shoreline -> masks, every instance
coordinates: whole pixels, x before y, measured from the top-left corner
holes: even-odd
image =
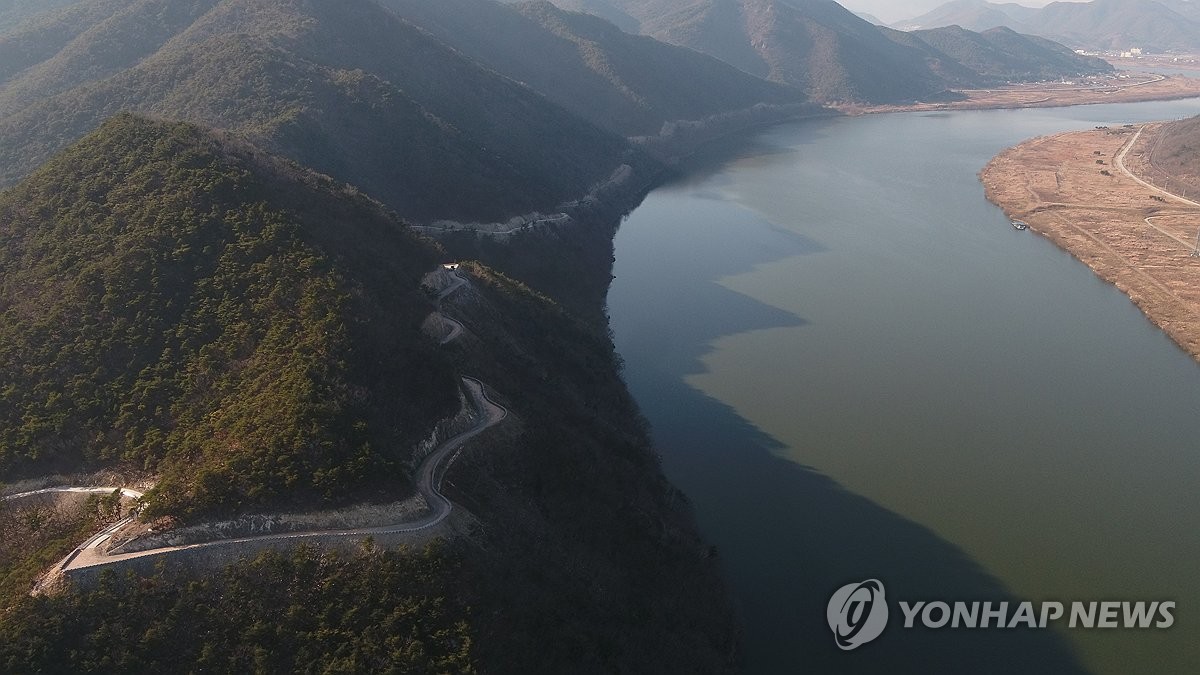
[[[866,105],[847,104],[833,107],[837,111],[849,116],[911,112],[945,112],[963,110],[1005,110],[1035,108],[1054,108],[1113,103],[1135,103],[1177,100],[1200,97],[1200,77],[1195,78],[1179,75],[1153,75],[1155,79],[1127,84],[1115,83],[1111,85],[1067,88],[1055,83],[1032,87],[1018,86],[988,90],[961,90],[957,92],[967,96],[965,100],[955,101],[902,104]]]
[[[626,164],[619,165],[610,179],[594,186],[587,194],[543,213],[539,211],[513,216],[503,222],[467,223],[445,220],[429,222],[410,222],[410,227],[436,239],[440,235],[463,232],[502,238],[553,223],[584,220],[595,210],[626,214],[638,205],[644,196],[658,187],[690,159],[720,141],[799,121],[881,114],[970,110],[1011,110],[1029,108],[1059,108],[1110,103],[1136,103],[1200,98],[1200,79],[1177,75],[1155,75],[1156,80],[1123,85],[1095,86],[1066,89],[1020,88],[985,90],[961,90],[968,98],[961,101],[902,104],[841,104],[778,106],[758,106],[724,115],[694,121],[678,120],[670,125],[682,128],[694,126],[709,127],[696,138],[687,139],[680,147],[664,149],[673,140],[659,136],[628,137],[633,146],[654,156],[662,163],[661,170],[645,175],[637,170],[614,181],[616,174],[633,168]],[[631,190],[612,190],[614,183],[623,188],[630,177],[640,186]],[[1037,100],[1023,101],[1009,99],[1037,94]],[[630,192],[639,196],[628,199]]]
[[[1196,257],[1197,224],[1200,219],[1200,205],[1156,186],[1125,165],[1127,156],[1136,165],[1161,129],[1162,122],[1143,125],[1063,133],[1031,139],[1000,153],[979,173],[988,200],[1002,209],[1010,219],[1026,221],[1030,228],[1088,266],[1100,278],[1118,288],[1160,329],[1192,358],[1200,363],[1200,257]]]

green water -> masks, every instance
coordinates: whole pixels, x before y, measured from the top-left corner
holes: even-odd
[[[728,144],[698,161],[690,178],[656,190],[627,219],[618,235],[609,313],[630,386],[652,423],[668,474],[692,499],[705,537],[717,545],[745,624],[748,666],[752,672],[1036,672],[1068,672],[1076,659],[1091,673],[1200,673],[1200,499],[1200,368],[1147,321],[1125,296],[1034,233],[1014,231],[1000,211],[986,202],[976,174],[1000,149],[1041,133],[1200,114],[1200,101],[1041,110],[909,114],[801,122]],[[1176,626],[1162,631],[1078,630],[987,636],[954,631],[905,634],[889,628],[881,640],[852,654],[836,653],[824,622],[824,600],[842,582],[880,577],[899,598],[965,600],[994,595],[1029,600],[1175,600]]]

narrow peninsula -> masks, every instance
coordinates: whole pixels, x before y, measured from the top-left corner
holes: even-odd
[[[1200,189],[1189,185],[1186,173],[1170,162],[1173,147],[1185,142],[1192,121],[1100,128],[1036,138],[1002,152],[980,173],[988,199],[1002,208],[1014,222],[1021,222],[1075,256],[1130,297],[1146,316],[1194,358],[1200,360],[1200,255],[1197,247],[1200,224]]]

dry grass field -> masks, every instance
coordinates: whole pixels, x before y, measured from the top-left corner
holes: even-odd
[[[1038,107],[1052,107],[1104,103],[1120,103],[1200,97],[1200,78],[1136,74],[1129,74],[1125,78],[1115,77],[1104,78],[1097,83],[1084,83],[1066,84],[1054,82],[1011,86],[997,89],[960,91],[966,98],[959,101],[936,103],[920,103],[909,105],[845,106],[839,108],[845,114],[859,114],[891,112],[984,109],[1008,109]]]
[[[1200,219],[1200,203],[1188,201],[1150,183],[1165,185],[1148,171],[1150,151],[1159,142],[1162,124],[1067,133],[1033,139],[999,154],[981,173],[988,199],[1000,206],[1011,218],[1021,220],[1091,267],[1097,274],[1126,293],[1149,318],[1194,357],[1200,360],[1200,258],[1194,255]]]

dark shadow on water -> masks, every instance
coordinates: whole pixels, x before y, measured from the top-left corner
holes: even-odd
[[[673,173],[660,187],[690,185],[705,182],[724,169],[731,162],[742,158],[784,155],[795,151],[795,146],[789,147],[772,144],[761,137],[771,129],[756,128],[730,134],[709,142],[690,155],[680,160]],[[827,134],[827,123],[839,119],[836,115],[821,119],[809,119],[793,123],[784,123],[778,126],[785,127],[791,124],[801,124],[805,134],[800,140],[800,145],[813,144]],[[794,132],[789,138],[793,143],[798,140]]]
[[[750,673],[1041,674],[1085,673],[1068,644],[1056,632],[1029,630],[906,630],[896,600],[1011,602],[1018,600],[963,552],[925,528],[848,491],[821,473],[777,456],[785,447],[722,403],[687,385],[685,377],[705,370],[701,359],[718,337],[759,329],[807,324],[804,319],[711,283],[699,287],[664,273],[653,306],[661,313],[653,317],[621,317],[620,346],[626,360],[625,378],[651,425],[668,477],[691,498],[705,539],[717,546],[728,581],[743,618],[747,664]],[[883,580],[893,609],[888,629],[879,639],[852,652],[842,652],[835,645],[825,619],[826,602],[841,585],[871,578]],[[719,265],[704,276],[718,277],[725,269]],[[737,268],[746,262],[729,259],[727,265]]]
[[[691,497],[704,535],[717,546],[743,620],[748,673],[1049,674],[1086,673],[1061,636],[1045,630],[939,630],[905,629],[896,600],[1019,602],[1002,585],[957,548],[926,529],[848,491],[824,475],[776,456],[782,444],[747,422],[726,405],[699,392],[660,370],[631,377],[631,384],[650,421],[670,479]],[[826,604],[833,591],[846,583],[878,578],[885,584],[892,611],[888,628],[880,638],[852,652],[842,652],[835,645],[825,618]]]
[[[825,252],[825,246],[813,238],[763,222],[761,217],[713,195],[709,204],[703,190],[689,191],[687,199],[669,205],[670,209],[660,216],[687,222],[685,233],[661,238],[647,237],[636,251],[628,247],[622,254],[628,258],[640,257],[635,263],[617,266],[618,281],[610,291],[609,302],[621,306],[623,314],[613,319],[612,326],[621,336],[621,350],[653,360],[655,367],[682,374],[703,372],[702,356],[711,350],[711,342],[721,337],[751,331],[804,326],[808,321],[790,312],[757,301],[720,284],[722,280],[751,271],[754,267],[794,257]],[[639,227],[654,230],[658,204],[643,210]],[[748,228],[756,231],[752,239],[744,236]],[[620,297],[625,292],[635,293],[637,298]],[[650,295],[653,301],[640,301]]]
[[[704,537],[716,546],[743,622],[748,673],[1046,674],[1065,675],[1085,672],[1064,637],[1044,629],[906,630],[896,600],[1019,602],[1005,587],[958,548],[927,529],[845,489],[828,477],[778,456],[785,447],[724,404],[687,385],[685,377],[706,370],[702,360],[717,339],[756,330],[806,326],[806,319],[725,288],[718,281],[768,262],[824,251],[822,243],[781,228],[764,227],[761,218],[704,193],[721,189],[719,172],[734,160],[795,151],[774,146],[768,139],[742,136],[715,143],[689,160],[686,175],[669,184],[666,195],[639,210],[641,233],[627,241],[610,301],[618,346],[626,362],[625,378],[652,427],[667,475],[692,500]],[[825,618],[828,599],[837,587],[871,578],[884,582],[893,614],[882,637],[850,653],[838,650]],[[829,125],[813,122],[803,132],[819,139]],[[665,234],[654,233],[659,218],[676,223]],[[681,190],[701,200],[670,198]]]
[[[687,296],[681,296],[661,325],[671,325],[688,334],[695,335],[709,330],[714,337],[750,330],[804,326],[806,321],[789,313],[766,305],[737,302],[743,296],[716,285],[705,292],[709,296],[727,297],[729,301],[725,303],[728,310],[716,315],[702,314],[703,307],[690,304]],[[700,359],[711,350],[707,343],[698,341],[682,346],[674,341],[678,338],[669,331],[655,330],[646,324],[644,331],[630,332],[626,343],[637,343],[640,349],[659,355],[655,367],[675,372],[687,373],[702,372],[703,365]]]

